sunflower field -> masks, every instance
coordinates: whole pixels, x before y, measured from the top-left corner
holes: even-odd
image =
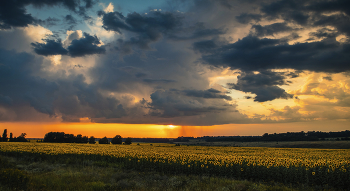
[[[172,144],[151,144],[115,145],[84,144],[64,143],[39,143],[29,142],[25,143],[15,142],[0,142],[0,154],[7,156],[29,157],[34,160],[46,158],[56,159],[61,161],[65,159],[84,162],[89,161],[97,161],[108,164],[114,163],[122,165],[123,167],[138,170],[153,170],[166,173],[185,174],[201,174],[230,177],[240,179],[269,182],[273,181],[288,184],[322,185],[331,187],[347,189],[350,184],[350,150],[344,149],[301,149],[250,147],[215,147],[193,146],[175,146]]]

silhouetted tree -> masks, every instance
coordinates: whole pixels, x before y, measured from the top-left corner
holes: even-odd
[[[11,131],[9,140],[10,142],[15,141],[13,139],[13,135]]]
[[[120,135],[116,135],[111,141],[112,144],[122,144],[122,137]]]
[[[75,136],[72,134],[64,134],[64,142],[67,143],[74,143],[75,139]]]
[[[6,130],[5,128],[2,136],[2,140],[5,142],[9,141],[8,140],[7,133],[7,129]]]
[[[79,134],[75,137],[75,141],[73,142],[78,143],[82,143],[82,136],[83,135]]]
[[[63,143],[65,140],[65,133],[63,132],[50,132],[46,134],[45,133],[44,142],[50,142]]]
[[[127,139],[126,137],[125,144],[130,144],[128,145],[132,144],[132,138],[128,137]]]
[[[89,139],[89,144],[95,144],[96,143],[94,135],[93,137],[92,135]]]
[[[89,140],[87,136],[83,136],[82,139],[82,143],[88,143],[89,141]]]
[[[99,140],[99,144],[109,144],[109,141],[107,137],[105,135],[105,137]]]
[[[24,137],[26,137],[26,133],[22,133],[21,135],[16,138],[15,139],[16,142],[27,142],[26,138]]]

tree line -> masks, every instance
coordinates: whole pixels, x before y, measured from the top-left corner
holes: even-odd
[[[24,137],[26,137],[26,133],[21,133],[21,135],[17,137],[13,137],[13,133],[11,132],[8,138],[7,129],[4,129],[2,136],[0,134],[0,142],[9,142],[7,141],[12,142],[28,142],[26,138]]]
[[[281,133],[277,134],[277,133],[270,134],[266,133],[261,136],[226,136],[212,137],[208,136],[200,137],[200,138],[204,139],[208,142],[223,141],[247,142],[272,141],[312,141],[325,140],[331,138],[338,140],[350,140],[350,130],[345,130],[347,131],[333,132],[309,131],[307,132],[302,131],[300,132],[293,132]]]
[[[89,139],[87,136],[83,136],[80,134],[79,134],[76,136],[73,135],[75,134],[66,134],[63,132],[50,132],[46,134],[45,135],[43,141],[43,142],[60,143],[85,143],[94,144],[96,143],[96,139],[94,136],[90,136]],[[132,138],[128,137],[123,143],[123,138],[119,135],[114,136],[111,140],[106,137],[106,136],[98,140],[99,144],[111,144],[109,143],[116,144],[131,144],[132,142]]]

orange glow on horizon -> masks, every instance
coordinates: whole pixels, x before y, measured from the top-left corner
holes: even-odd
[[[4,122],[0,123],[0,135],[2,135],[3,130],[7,128],[8,136],[12,132],[14,137],[18,136],[22,133],[27,133],[27,138],[43,138],[46,133],[51,132],[62,132],[75,135],[80,134],[84,136],[100,138],[106,136],[110,138],[120,134],[123,137],[148,138],[176,138],[181,136],[188,137],[215,136],[255,136],[262,135],[265,133],[278,133],[308,131],[322,131],[326,132],[333,131],[340,131],[349,130],[349,121],[314,121],[312,122],[277,123],[267,124],[229,124],[209,126],[185,126],[169,125],[147,124],[128,124],[106,123],[93,123],[89,122],[71,123],[66,123],[12,122]]]

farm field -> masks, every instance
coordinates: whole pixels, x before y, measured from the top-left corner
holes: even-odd
[[[183,142],[179,144],[183,144],[186,145],[207,146],[219,146],[240,147],[262,147],[283,148],[309,148],[330,149],[350,149],[350,141],[343,141],[345,140],[339,141],[332,140],[324,141],[294,141],[272,142],[207,142],[203,140],[199,141],[195,140],[194,141],[190,140],[189,142]]]
[[[171,174],[181,177],[182,175],[191,176],[212,176],[226,178],[232,178],[236,180],[247,180],[262,183],[281,183],[285,185],[291,185],[295,187],[306,186],[315,187],[318,189],[323,188],[348,189],[347,185],[350,185],[350,175],[349,171],[350,155],[350,151],[346,149],[298,149],[255,147],[218,147],[188,146],[176,146],[173,144],[152,144],[146,143],[127,145],[72,144],[66,143],[18,143],[2,142],[0,145],[0,156],[7,157],[29,161],[32,163],[45,162],[49,164],[65,165],[73,164],[88,169],[95,166],[100,167],[116,167],[131,170],[137,172],[156,172],[162,174]],[[7,175],[3,168],[0,175],[3,181]],[[26,165],[19,166],[25,169]]]

